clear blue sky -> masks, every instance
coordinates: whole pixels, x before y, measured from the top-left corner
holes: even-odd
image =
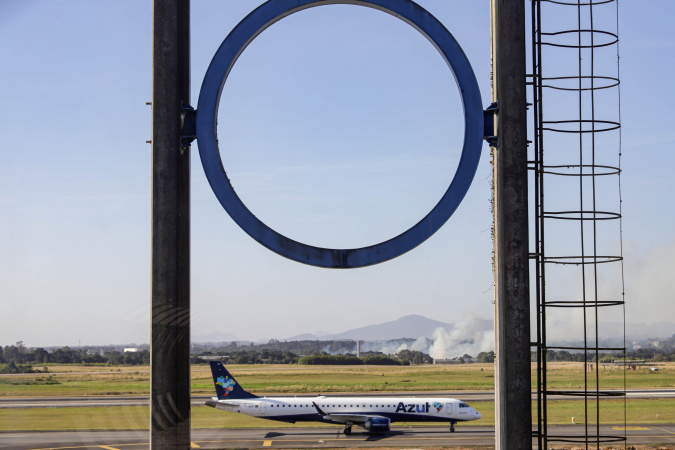
[[[0,346],[22,340],[29,346],[149,342],[151,146],[145,143],[151,137],[151,78],[152,2],[134,0],[53,2],[0,0],[0,89],[3,144],[0,159]],[[420,34],[394,17],[366,8],[344,5],[316,8],[288,17],[261,34],[241,56],[225,88],[221,104],[219,134],[223,161],[240,196],[257,216],[281,233],[310,244],[334,247],[363,246],[390,238],[417,222],[440,198],[454,172],[463,122],[454,80],[438,54]],[[334,272],[290,262],[258,245],[232,222],[208,187],[193,144],[192,191],[192,303],[193,335],[223,330],[244,339],[280,338],[318,330],[335,332],[415,314],[453,323],[468,315],[493,316],[489,196],[490,166],[486,147],[473,185],[458,211],[438,233],[415,250],[395,260],[365,269]],[[675,102],[672,80],[675,44],[669,21],[675,6],[670,0],[620,0],[623,143],[624,234],[628,321],[675,320],[672,253],[675,249],[673,201],[673,138],[667,107]],[[490,98],[489,1],[420,0],[454,35],[473,64],[486,107]],[[212,56],[231,28],[262,1],[256,0],[218,1],[192,0],[192,103],[196,106],[201,81]]]

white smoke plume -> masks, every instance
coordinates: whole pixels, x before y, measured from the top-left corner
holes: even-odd
[[[455,324],[453,330],[448,330],[441,328],[435,330],[431,339],[421,337],[410,343],[399,344],[395,342],[364,342],[361,346],[362,351],[377,351],[387,354],[395,354],[402,350],[414,350],[426,353],[435,359],[450,359],[468,354],[475,358],[481,352],[494,351],[494,329],[483,320],[476,316],[470,316],[462,321]]]
[[[383,342],[377,341],[364,342],[361,346],[361,351],[370,351],[381,352],[392,356],[402,350],[414,350],[423,352],[428,354],[428,351],[433,341],[424,337],[419,337],[411,343],[405,343],[401,344],[399,340],[395,340]]]
[[[468,354],[475,358],[481,352],[485,352],[494,351],[494,328],[487,329],[485,323],[476,317],[470,317],[456,324],[454,330],[448,331],[440,328],[434,331],[433,343],[430,347],[428,352],[431,357],[435,359],[447,359],[461,356]]]

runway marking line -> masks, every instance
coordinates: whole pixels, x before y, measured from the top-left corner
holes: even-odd
[[[53,447],[34,449],[30,450],[59,450],[76,449],[96,447],[112,450],[120,450],[116,447],[112,447],[103,445],[98,445],[95,444],[91,445],[75,446],[57,447]],[[139,442],[137,443],[130,443],[116,444],[118,447],[123,446],[132,446],[145,445],[149,445],[149,442]]]
[[[52,447],[37,449],[31,449],[34,450],[49,450],[68,449],[87,448],[91,447],[86,445],[84,446],[80,446],[60,447]]]
[[[272,441],[270,440],[265,440],[263,443],[263,447],[268,447],[272,445]]]
[[[456,436],[458,437],[412,437],[408,438],[404,437],[387,437],[387,442],[394,440],[404,441],[412,439],[419,440],[456,440],[467,439],[467,437]],[[218,443],[235,442],[259,442],[259,439],[221,439],[217,440],[200,440],[200,442],[212,444]],[[280,440],[284,443],[295,442],[317,442],[316,439],[289,438]],[[345,440],[366,441],[366,436],[362,439],[355,439],[352,437],[351,439],[347,438],[325,438],[321,440],[326,442],[331,441],[337,441],[344,442]],[[271,446],[272,441],[263,441],[263,446],[268,446],[264,443],[269,442]],[[490,437],[488,438],[495,439],[494,437]]]
[[[648,427],[632,426],[628,426],[624,428],[628,431],[645,430],[650,430],[650,428]],[[617,430],[621,431],[625,429],[623,428],[625,427],[610,427],[614,430]]]
[[[191,448],[202,448],[194,442],[191,442]]]
[[[652,426],[651,428],[662,431],[667,432],[667,433],[675,435],[675,432],[673,432],[663,429],[655,427]]]
[[[31,449],[34,450],[63,450],[67,449],[90,448],[90,446],[70,446],[68,447],[53,447],[37,449]],[[671,438],[675,433],[665,430],[653,427],[652,428],[667,432],[671,435],[655,435],[649,437],[658,438]],[[120,446],[126,446],[149,445],[146,441],[137,443],[117,444]],[[294,439],[284,442],[298,442],[296,441],[305,442],[317,442],[313,439],[308,439],[302,440],[298,439]],[[260,442],[256,439],[246,439],[245,440],[241,440],[238,442]],[[205,443],[213,443],[230,442],[232,441],[201,441]],[[421,440],[439,440],[444,438],[418,438]],[[103,446],[98,446],[102,448],[119,450],[113,447]],[[325,439],[325,441],[332,441],[345,440],[344,439]],[[449,439],[462,439],[458,437],[456,438],[446,438]]]

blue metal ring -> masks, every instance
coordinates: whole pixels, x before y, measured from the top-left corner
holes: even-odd
[[[421,244],[439,229],[452,215],[466,194],[476,172],[481,153],[483,133],[483,111],[478,84],[468,60],[453,36],[435,17],[411,0],[269,0],[253,11],[234,28],[219,47],[206,73],[199,96],[196,125],[200,155],[207,179],[221,204],[236,223],[254,239],[267,248],[289,259],[314,266],[330,268],[354,268],[374,265],[397,257]],[[403,233],[389,240],[367,247],[351,249],[330,249],[311,246],[290,239],[274,231],[251,213],[236,194],[223,167],[217,141],[216,120],[221,93],[229,73],[239,56],[255,37],[278,20],[304,9],[331,4],[351,4],[374,8],[398,17],[418,30],[436,47],[452,70],[460,91],[464,109],[465,131],[462,153],[457,170],[449,187],[437,205],[418,223]]]

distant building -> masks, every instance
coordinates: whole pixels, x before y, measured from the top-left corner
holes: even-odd
[[[461,362],[460,360],[456,359],[434,359],[434,364],[460,364]]]
[[[124,353],[129,352],[138,352],[138,348],[124,348],[123,351]]]

